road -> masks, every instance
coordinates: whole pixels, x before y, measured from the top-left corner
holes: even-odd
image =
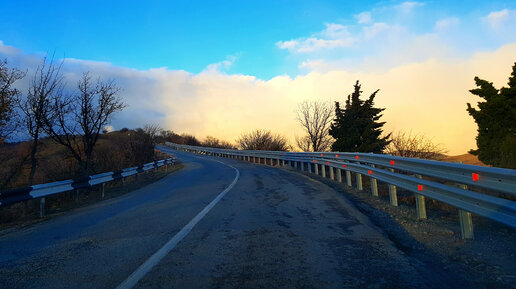
[[[235,160],[201,156],[170,150],[184,163],[185,168],[147,186],[117,198],[79,209],[27,228],[0,236],[0,288],[115,288],[127,281],[130,276],[173,238],[184,231],[184,227],[236,180],[234,185],[195,225],[176,245],[169,249],[138,278],[135,288],[446,288],[447,284],[441,283],[444,277],[435,276],[435,270],[403,252],[376,226],[340,193],[314,178],[292,170],[253,164]]]

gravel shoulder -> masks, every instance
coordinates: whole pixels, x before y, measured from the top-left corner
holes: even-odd
[[[479,216],[473,216],[475,240],[463,240],[461,236],[458,213],[456,209],[433,200],[426,199],[428,220],[417,220],[415,206],[408,192],[398,192],[399,207],[390,206],[387,185],[378,183],[380,197],[373,197],[367,185],[370,181],[364,176],[364,190],[362,191],[347,187],[343,184],[317,176],[305,174],[326,184],[347,198],[363,213],[368,216],[373,223],[384,231],[400,250],[426,263],[432,263],[448,273],[454,274],[459,279],[470,280],[473,286],[477,288],[516,288],[516,230],[509,227]]]

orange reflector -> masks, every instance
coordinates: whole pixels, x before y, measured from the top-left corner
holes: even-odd
[[[346,166],[347,165],[343,164],[343,168],[346,168]]]
[[[358,159],[360,157],[356,156],[355,155],[355,159]]]
[[[423,190],[423,186],[422,185],[418,185],[418,191],[422,191]]]
[[[394,161],[392,159],[390,162],[390,165],[394,165]]]
[[[336,153],[336,157],[339,157],[338,153],[337,155]]]
[[[316,162],[316,160],[313,160],[313,162]]]
[[[368,170],[368,174],[372,174],[372,171],[370,170]]]
[[[472,173],[472,180],[474,181],[478,181],[479,177],[480,176],[476,173]]]

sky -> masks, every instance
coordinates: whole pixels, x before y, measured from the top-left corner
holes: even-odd
[[[474,87],[474,75],[492,81],[498,87],[506,85],[512,66],[516,60],[516,2],[510,1],[186,1],[0,1],[0,58],[6,58],[10,65],[27,70],[29,75],[40,62],[42,57],[49,53],[65,60],[63,69],[68,85],[74,86],[79,76],[86,70],[102,78],[113,78],[122,89],[122,95],[128,107],[113,118],[112,125],[117,129],[124,127],[135,128],[152,122],[172,131],[192,133],[201,139],[209,135],[232,141],[244,132],[254,129],[266,129],[283,134],[292,140],[303,132],[294,118],[297,103],[306,100],[344,101],[357,79],[361,81],[365,97],[377,89],[381,89],[375,100],[377,106],[384,107],[385,132],[402,131],[422,134],[447,148],[451,154],[462,154],[475,147],[476,124],[466,111],[466,102],[474,104],[480,100],[467,92]],[[17,84],[22,89],[28,84],[28,77]]]

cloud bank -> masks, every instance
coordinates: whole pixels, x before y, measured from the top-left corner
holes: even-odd
[[[403,24],[387,21],[375,10],[362,12],[354,17],[358,27],[335,23],[326,23],[324,30],[306,36],[277,42],[276,47],[300,58],[299,67],[305,74],[293,77],[282,74],[266,81],[249,75],[227,73],[227,69],[238,59],[238,55],[229,56],[220,62],[207,65],[205,70],[197,74],[164,68],[141,70],[115,66],[109,63],[67,58],[63,69],[69,85],[73,87],[83,71],[91,71],[93,75],[115,79],[123,89],[122,95],[129,107],[115,116],[111,124],[115,129],[141,127],[148,123],[155,123],[179,133],[186,132],[201,138],[210,135],[233,142],[241,133],[254,129],[268,129],[285,135],[291,140],[302,132],[295,119],[295,110],[299,102],[309,99],[344,101],[353,88],[355,81],[360,80],[365,97],[377,89],[376,106],[385,107],[383,121],[387,122],[385,132],[401,130],[424,134],[438,143],[442,143],[453,154],[462,154],[475,147],[476,124],[466,111],[466,102],[474,104],[479,100],[467,91],[475,87],[473,79],[475,75],[493,82],[498,87],[505,86],[516,56],[516,42],[514,38],[514,27],[514,10],[505,10],[490,12],[478,20],[486,31],[491,31],[496,39],[503,39],[496,48],[479,49],[475,52],[462,53],[456,43],[467,23],[457,17],[446,17],[433,22],[432,31],[424,33],[414,33]],[[30,54],[0,42],[0,58],[7,58],[10,65],[28,70],[28,75],[41,61],[43,54]],[[406,2],[380,11],[384,13],[408,16],[424,4],[417,2]],[[17,85],[23,90],[27,85],[30,77],[26,78]],[[362,52],[361,57],[354,57],[357,50]]]

